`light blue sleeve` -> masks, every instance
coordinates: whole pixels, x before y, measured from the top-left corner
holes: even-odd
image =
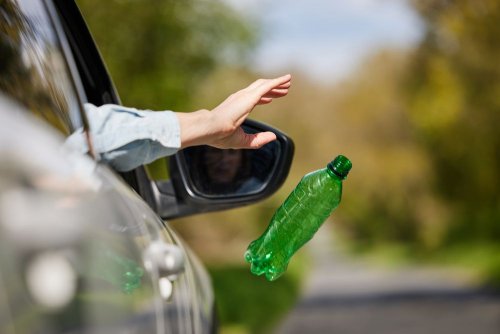
[[[180,126],[176,115],[171,111],[158,112],[141,110],[110,104],[97,107],[91,104],[84,105],[89,123],[94,150],[99,156],[99,160],[107,163],[119,171],[126,171],[131,170],[141,165],[149,163],[159,158],[176,153],[180,147]],[[68,146],[86,153],[88,148],[81,128],[67,139]]]

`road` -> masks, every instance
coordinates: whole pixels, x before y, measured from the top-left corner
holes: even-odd
[[[392,269],[376,267],[360,262],[351,261],[336,250],[325,224],[308,246],[314,258],[314,267],[305,287],[303,294],[297,305],[275,332],[279,334],[312,334],[316,333],[357,334],[467,334],[500,334],[500,294],[474,285],[471,280],[455,272],[424,268],[404,268]]]

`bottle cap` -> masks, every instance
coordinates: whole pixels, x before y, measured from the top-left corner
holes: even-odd
[[[336,175],[343,180],[344,179],[346,178],[348,174],[352,167],[352,164],[350,160],[346,157],[342,155],[339,155],[331,162],[327,165],[328,170],[329,169]]]

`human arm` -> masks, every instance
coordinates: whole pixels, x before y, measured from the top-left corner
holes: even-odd
[[[90,129],[90,141],[97,159],[110,165],[118,171],[126,171],[131,170],[141,165],[149,163],[161,157],[175,154],[180,147],[180,131],[179,122],[174,112],[170,111],[156,111],[142,110],[111,104],[95,106],[87,102],[84,106]],[[66,139],[65,147],[83,154],[88,153],[87,137],[81,127]]]
[[[275,133],[269,132],[264,132],[253,134],[246,134],[240,126],[248,116],[255,106],[272,102],[272,100],[286,95],[290,86],[291,75],[287,75],[273,79],[259,79],[247,87],[233,94],[212,110],[200,110],[188,113],[182,113],[169,111],[155,112],[109,104],[103,105],[98,107],[91,104],[85,104],[85,109],[90,125],[92,141],[95,153],[99,155],[100,160],[109,164],[119,171],[127,171],[165,156],[176,153],[178,149],[198,145],[208,145],[219,148],[244,148],[253,149],[258,148],[276,139]],[[85,138],[81,129],[67,139],[67,143],[84,153],[88,151]]]

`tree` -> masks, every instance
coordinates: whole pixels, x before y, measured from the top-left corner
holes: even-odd
[[[497,62],[500,57],[500,45],[497,40],[500,35],[500,3],[495,0],[460,0],[454,1],[436,0],[414,1],[414,6],[421,14],[427,24],[427,34],[414,55],[408,78],[408,100],[411,118],[421,140],[431,157],[436,175],[435,190],[449,205],[453,212],[450,239],[497,239],[500,235],[500,198],[498,194],[500,175],[500,133],[498,129],[500,122],[500,67]]]
[[[218,0],[163,0],[119,1],[77,0],[105,60],[124,103],[132,106],[159,110],[167,108],[180,111],[189,107],[189,103],[201,80],[210,71],[222,62],[244,63],[246,56],[256,40],[254,25]]]

